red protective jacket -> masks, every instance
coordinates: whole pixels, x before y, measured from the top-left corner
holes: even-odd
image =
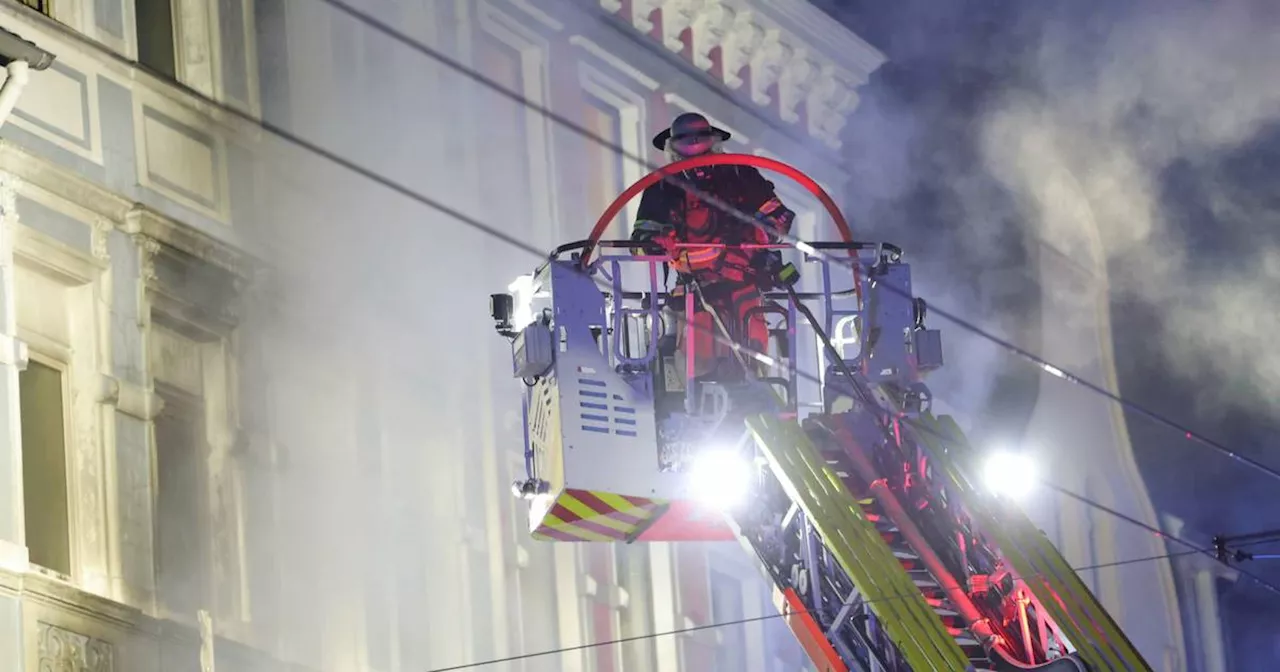
[[[681,243],[765,244],[772,242],[766,233],[716,204],[709,203],[678,185],[664,180],[646,189],[641,198],[633,239],[640,240],[665,235]],[[758,217],[781,233],[788,234],[795,215],[776,197],[773,184],[756,169],[748,166],[710,166],[683,172],[674,178],[689,184],[697,191],[710,194],[746,217]],[[703,284],[713,284],[720,281],[739,283],[746,281],[755,251],[720,248],[682,248],[673,265],[682,275],[691,273]]]

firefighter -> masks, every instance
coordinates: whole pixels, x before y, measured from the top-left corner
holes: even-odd
[[[724,247],[679,247],[675,244],[769,244],[779,239],[742,219],[744,215],[761,221],[774,233],[789,234],[795,215],[777,197],[772,183],[751,166],[717,165],[687,170],[673,177],[692,189],[665,180],[648,187],[642,196],[631,240],[650,252],[659,248],[672,256],[671,267],[676,270],[678,280],[667,308],[676,311],[683,309],[683,295],[694,279],[704,298],[720,318],[733,341],[756,352],[765,352],[768,330],[763,314],[748,315],[750,310],[763,302],[762,292],[778,284],[780,272],[794,274],[794,267],[783,266],[779,250],[747,250]],[[700,113],[683,113],[651,140],[655,148],[665,153],[670,162],[717,152],[731,134],[714,126]],[[724,380],[742,375],[730,348],[720,342],[721,329],[695,298],[694,330],[695,378]],[[712,196],[720,203],[707,203],[704,194]]]

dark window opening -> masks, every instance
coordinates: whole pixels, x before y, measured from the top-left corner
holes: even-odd
[[[205,514],[207,445],[203,417],[203,406],[198,399],[176,392],[163,393],[164,407],[154,422],[157,475],[156,514],[156,566],[159,597],[168,612],[176,616],[193,619],[199,609],[210,609],[208,558],[208,541],[210,537]]]
[[[157,73],[173,79],[177,77],[177,65],[173,10],[171,0],[135,0],[136,30],[139,63]]]
[[[20,0],[24,5],[37,11],[46,16],[52,17],[52,3],[47,0]]]
[[[65,417],[64,372],[31,359],[19,376],[19,391],[26,543],[31,563],[65,575],[71,575],[71,565]]]

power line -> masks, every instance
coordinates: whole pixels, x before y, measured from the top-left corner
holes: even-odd
[[[431,669],[426,672],[453,672],[481,667],[516,662],[534,658],[654,639],[774,620],[796,612],[786,614],[780,613],[738,619],[659,632],[607,640],[481,661]],[[1138,564],[1174,558],[1194,554],[1196,551],[1181,551],[1071,568],[1075,572],[1080,572]],[[894,594],[883,597],[863,600],[862,604],[877,604],[900,599],[913,599],[921,595],[917,592],[908,594]],[[1024,581],[1030,578],[1040,578],[1043,574],[1034,574],[1029,577],[1021,577]]]
[[[1039,484],[1064,496],[1092,508],[1097,509],[1139,528],[1143,529],[1161,539],[1169,541],[1189,549],[1186,554],[1194,553],[1204,555],[1223,565],[1231,568],[1250,578],[1271,592],[1280,595],[1280,587],[1248,571],[1222,561],[1211,548],[1202,547],[1191,542],[1168,533],[1158,528],[1101,503],[1043,479],[1038,479]],[[942,441],[950,443],[956,440],[952,437],[944,434],[932,427],[909,418],[904,418],[903,422],[917,430],[930,435]]]
[[[356,163],[282,128],[208,96],[170,77],[156,75],[209,105],[258,127],[312,153],[510,245],[540,257],[544,256],[543,252],[524,242],[442,203],[429,198],[383,175]],[[1064,370],[955,316],[931,306],[930,310],[974,333],[995,343],[1037,365],[1047,372],[1091,390],[1184,434],[1189,439],[1193,439],[1230,457],[1280,479],[1280,472],[1238,454],[1226,447]],[[469,77],[575,131],[581,135],[645,165],[651,165],[647,160],[637,157],[561,117],[508,90],[477,72],[459,64],[371,17],[335,0],[321,0]],[[1063,494],[1140,526],[1162,537],[1189,547],[1189,551],[1079,568],[1077,571],[1163,559],[1196,553],[1210,555],[1205,550],[1086,498],[1047,483],[1045,484]],[[623,639],[430,671],[444,672],[630,641],[779,617],[775,615]],[[90,41],[82,35],[71,30],[70,35],[111,58],[136,68],[144,67]],[[1233,568],[1276,593],[1280,593],[1280,589],[1247,571]],[[803,245],[811,256],[823,256],[803,241],[793,237],[787,237],[792,246]],[[812,381],[821,382],[817,377],[797,369],[797,373]],[[737,216],[758,225],[740,211],[734,211]],[[705,198],[714,205],[729,209],[713,198]],[[839,265],[844,260],[832,258]]]
[[[134,68],[144,69],[212,107],[255,126],[346,169],[510,245],[544,259],[544,252],[521,240],[445,204],[430,198],[377,172],[356,163],[272,123],[208,96],[171,77],[157,73],[59,24],[55,24],[56,30],[108,58]],[[645,159],[628,154],[625,149],[615,145],[549,110],[537,105],[479,73],[418,42],[380,21],[336,0],[320,0],[359,20],[509,98],[575,131],[580,135],[645,165],[652,165]],[[996,337],[965,321],[930,306],[931,312],[938,313],[971,331],[996,343],[1023,353],[1032,361],[1051,368],[1050,372],[1072,382],[1088,386],[1092,385]],[[1204,553],[1202,549],[1122,514],[1106,509],[1161,536]],[[1229,455],[1239,458],[1233,451],[1187,430],[1185,434]],[[1280,589],[1247,572],[1241,572],[1280,594]],[[1064,494],[1074,497],[1091,506],[1106,508],[1092,501],[1059,489]],[[813,382],[822,382],[817,376],[797,369],[797,374]],[[1127,404],[1124,400],[1096,386],[1089,388]],[[1250,461],[1251,465],[1280,478],[1280,473]],[[1171,427],[1180,428],[1177,424],[1152,414]],[[738,216],[749,219],[744,213],[734,210]]]
[[[518,248],[540,257],[544,256],[544,252],[440,202],[425,197],[405,185],[362,166],[278,126],[211,97],[170,76],[159,73],[89,39],[84,35],[50,20],[51,27],[67,37],[111,60],[145,71],[213,108],[255,126],[380,185]],[[1053,364],[950,313],[930,304],[930,311],[1032,363],[1043,371],[1089,390],[1182,434],[1187,439],[1209,447],[1238,462],[1280,480],[1280,471],[1239,453],[1220,443]],[[577,134],[652,169],[657,166],[643,157],[630,154],[626,149],[507,89],[497,82],[416,40],[374,17],[336,0],[319,0],[475,81],[573,131]],[[670,176],[663,179],[689,190],[693,189]],[[806,253],[821,257],[820,252],[806,245]],[[793,247],[804,241],[787,236]],[[707,198],[713,204],[728,210],[713,198]],[[845,261],[835,257],[834,262],[843,265]],[[741,211],[734,211],[737,216],[747,218]],[[884,285],[889,291],[898,292],[896,288]],[[854,273],[862,273],[855,266]]]
[[[539,114],[579,135],[651,170],[661,167],[642,156],[632,154],[624,147],[600,136],[545,106],[537,104],[518,93],[509,90],[500,83],[410,36],[387,23],[340,0],[319,0],[351,18],[436,61],[524,107]],[[1280,480],[1280,470],[1238,453],[1226,445],[1202,435],[1181,424],[1056,365],[949,312],[930,305],[929,310],[963,329],[988,340],[1049,374],[1085,388],[1157,423],[1180,433],[1186,438],[1211,448],[1240,463]],[[673,176],[663,178],[753,226],[763,226],[747,214]],[[861,273],[856,264],[812,248],[794,236],[780,236],[794,247],[798,246],[811,256],[822,257],[841,265],[851,264],[855,273]],[[897,288],[884,286],[891,291],[898,292]]]
[[[50,21],[54,29],[105,57],[130,67],[144,70],[213,108],[255,126],[380,185],[538,257],[545,257],[544,252],[440,202],[435,201],[396,181],[358,164],[278,126],[211,97],[170,76],[162,74],[88,39],[85,35]],[[653,170],[658,166],[564,117],[509,90],[493,80],[368,14],[337,0],[318,0],[410,48],[439,62],[470,79],[572,131],[576,134]],[[930,304],[929,310],[966,330],[990,341],[1036,366],[1045,372],[1089,390],[1180,433],[1187,439],[1206,446],[1234,460],[1279,480],[1280,471],[1239,453],[1220,443],[1053,364],[950,313]],[[753,225],[759,224],[736,209],[672,176],[663,179],[705,198],[708,202]],[[793,247],[800,244],[810,256],[823,256],[822,252],[813,249],[797,238],[785,236]],[[846,259],[830,258],[835,264],[846,265]],[[901,293],[895,287],[884,285],[885,290]],[[854,264],[853,272],[862,274]]]

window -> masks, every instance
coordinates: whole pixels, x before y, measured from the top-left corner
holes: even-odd
[[[164,408],[154,421],[156,473],[157,477],[156,506],[156,565],[158,598],[170,617],[184,621],[193,620],[198,609],[210,609],[209,543],[211,532],[206,514],[207,480],[205,467],[208,451],[205,435],[204,407],[199,398],[160,383],[156,388],[164,402]]]
[[[50,0],[19,0],[25,5],[47,16],[52,17],[52,9]]]
[[[618,639],[617,628],[617,614],[611,598],[617,585],[614,562],[614,549],[612,544],[596,542],[587,542],[583,549],[588,574],[596,583],[596,593],[587,599],[585,619],[588,625],[586,643],[593,645],[588,651],[591,661],[589,669],[595,672],[619,672],[619,644],[602,644]]]
[[[248,21],[254,10],[249,0],[133,0],[137,63],[164,78],[178,81],[205,96],[233,105],[251,114],[257,114],[259,105],[256,46],[248,31]],[[99,35],[123,51],[124,44],[106,37],[107,33],[99,31]],[[81,2],[88,0],[52,0]]]
[[[511,651],[544,651],[560,647],[557,611],[555,544],[531,540],[528,524],[529,502],[501,492],[507,514],[503,516],[504,538],[510,541],[513,552],[523,556],[523,562],[514,557],[509,560],[516,602],[511,607]],[[518,451],[498,449],[506,456],[507,471],[504,483],[527,477],[523,457]],[[559,659],[551,656],[528,658],[523,664],[524,672],[552,672],[560,669]],[[521,423],[509,428],[503,424],[497,439],[504,446],[522,446]]]
[[[526,544],[530,548],[528,566],[518,570],[518,592],[519,608],[514,617],[519,620],[519,645],[514,651],[543,651],[555,649],[561,645],[559,638],[558,599],[556,593],[556,569],[553,544],[544,542],[531,542]],[[523,668],[527,672],[553,672],[561,669],[559,659],[551,655],[526,659]]]
[[[492,659],[496,653],[492,636],[483,633],[491,632],[495,623],[493,581],[491,574],[490,553],[502,553],[506,548],[490,549],[488,542],[488,511],[492,504],[487,497],[487,489],[478,485],[474,487],[462,487],[466,514],[459,522],[465,545],[468,587],[466,592],[470,614],[471,656],[478,660]],[[469,451],[462,459],[461,477],[466,484],[483,484],[488,478],[482,456],[478,451]],[[455,430],[460,445],[482,445],[484,450],[491,450],[475,422],[470,427]],[[480,404],[463,404],[459,402],[454,407],[453,417],[484,417],[484,410],[475,408]]]
[[[532,234],[528,215],[532,202],[529,154],[528,112],[524,106],[503,95],[489,93],[481,95],[487,111],[477,129],[479,145],[476,152],[485,184],[502,184],[502,198],[488,199],[493,215],[511,227],[522,227],[511,231],[515,236],[528,240]],[[477,51],[476,65],[481,72],[509,91],[522,95],[525,87],[522,56],[518,50],[483,31],[476,39]],[[509,248],[504,242],[494,241],[496,245]]]
[[[158,73],[174,79],[178,77],[174,23],[173,0],[135,0],[135,13],[138,59],[139,63]]]
[[[745,616],[743,604],[743,586],[741,581],[730,575],[712,569],[710,573],[710,585],[712,622],[719,624],[741,621]],[[717,629],[718,642],[716,654],[716,671],[747,670],[746,657],[745,623],[722,627]]]
[[[650,636],[653,630],[649,601],[643,597],[649,592],[652,573],[649,548],[642,545],[616,545],[614,549],[616,574],[618,582],[630,595],[625,606],[619,610],[620,638],[632,640],[620,645],[625,670],[653,670],[656,656],[654,639]]]
[[[711,625],[710,597],[708,587],[708,567],[705,545],[685,543],[675,545],[676,558],[679,612],[691,627]],[[713,670],[715,651],[714,647],[715,629],[697,631],[680,636],[680,656],[682,669],[695,670]]]
[[[583,137],[585,162],[584,175],[586,219],[583,223],[584,227],[592,226],[606,208],[625,188],[623,181],[622,154],[607,145],[622,146],[622,121],[618,109],[608,103],[588,94],[584,98],[584,127],[591,135],[605,142]],[[610,229],[605,232],[603,238],[626,239],[630,233],[625,211],[617,216]]]
[[[68,576],[71,572],[70,527],[67,468],[65,376],[63,370],[33,358],[19,375],[19,389],[26,541],[31,563]]]

